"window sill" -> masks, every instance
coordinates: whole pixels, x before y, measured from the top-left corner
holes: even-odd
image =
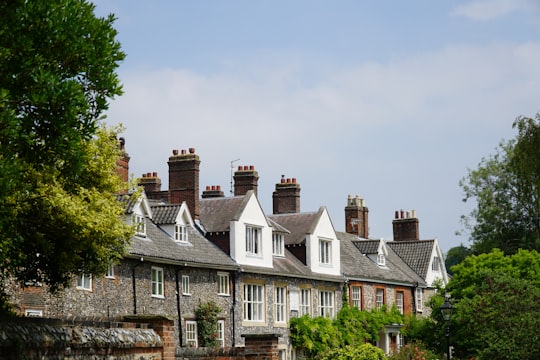
[[[152,294],[151,297],[157,299],[165,299],[165,296],[161,295],[156,295]]]

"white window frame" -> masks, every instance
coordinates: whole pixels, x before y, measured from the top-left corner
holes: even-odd
[[[352,306],[356,307],[361,310],[362,310],[362,287],[360,286],[351,286],[351,294]]]
[[[432,271],[436,272],[440,272],[440,264],[439,257],[435,256],[432,260]]]
[[[191,295],[190,288],[190,277],[187,275],[182,275],[182,295],[190,296]]]
[[[284,235],[281,233],[273,233],[272,237],[273,251],[273,255],[276,256],[284,256]]]
[[[230,288],[229,277],[229,273],[223,272],[219,272],[217,273],[218,281],[218,295],[225,296],[230,296]]]
[[[246,225],[246,245],[245,249],[248,256],[253,256],[262,257],[262,228],[250,225]]]
[[[92,291],[92,276],[87,274],[82,273],[84,274],[79,274],[77,278],[77,284],[76,288],[80,290],[88,291]]]
[[[274,289],[274,317],[275,315],[274,321],[277,323],[286,323],[287,319],[286,315],[287,291],[286,287],[276,286]]]
[[[113,264],[109,264],[105,277],[109,279],[114,279],[115,277],[114,269],[114,265]]]
[[[416,310],[418,312],[422,312],[423,310],[423,289],[417,286],[415,294]]]
[[[319,292],[319,315],[325,317],[333,318],[334,317],[334,313],[335,295],[333,291],[329,291],[321,290]]]
[[[376,288],[376,298],[375,302],[377,310],[378,309],[382,309],[383,305],[384,307],[385,289],[383,288]]]
[[[250,284],[248,283],[243,285],[243,320],[249,322],[265,322],[265,286],[260,284]]]
[[[225,347],[225,320],[218,320],[217,323],[217,331],[216,331],[218,336],[217,336],[216,340],[220,343],[220,347],[223,348]]]
[[[164,273],[163,268],[159,267],[154,267],[154,265],[151,269],[151,293],[152,297],[163,298],[164,298]]]
[[[133,225],[135,226],[135,231],[137,236],[140,236],[145,237],[146,235],[146,227],[144,215],[134,214],[132,218]]]
[[[319,263],[323,265],[331,265],[332,263],[332,241],[327,239],[319,239]]]
[[[189,348],[190,347],[198,348],[198,339],[197,326],[197,322],[195,321],[187,321],[185,322],[186,328],[186,344]]]
[[[400,291],[397,291],[396,294],[396,307],[401,314],[404,314],[404,292]]]
[[[43,310],[33,309],[25,309],[25,316],[28,317],[42,317],[43,315]]]
[[[189,242],[188,241],[188,228],[186,225],[180,224],[176,224],[175,227],[174,238],[176,242],[185,243]]]
[[[386,259],[384,253],[379,253],[377,256],[377,264],[380,266],[386,266]]]
[[[311,289],[307,288],[302,288],[304,289],[300,289],[300,306],[299,308],[300,312],[299,316],[307,315],[311,316]]]

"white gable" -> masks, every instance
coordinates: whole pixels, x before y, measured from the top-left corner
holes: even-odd
[[[193,220],[186,202],[182,202],[181,207],[177,215],[175,224],[181,225],[192,226],[193,226]]]
[[[237,219],[233,219],[230,223],[230,255],[238,264],[271,268],[273,266],[272,245],[272,229],[255,194],[250,190],[246,195],[246,200]]]
[[[340,242],[337,238],[331,219],[326,208],[321,207],[320,211],[320,216],[313,229],[313,233],[306,235],[306,252],[308,265],[313,272],[331,275],[341,275],[340,262]]]
[[[434,244],[431,255],[427,273],[425,281],[428,285],[432,285],[438,280],[442,281],[444,287],[448,282],[448,276],[445,267],[443,255],[438,243],[437,239],[435,239]]]

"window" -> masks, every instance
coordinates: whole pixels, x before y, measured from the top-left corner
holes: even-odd
[[[379,287],[376,291],[376,307],[377,309],[381,309],[383,307],[384,303],[384,289],[380,288]]]
[[[227,273],[218,273],[218,295],[224,295],[228,296],[230,295],[229,284],[229,274]]]
[[[319,262],[322,264],[331,264],[331,241],[321,239],[320,241],[319,239]]]
[[[244,286],[243,311],[243,319],[246,321],[258,321],[260,322],[265,320],[264,313],[264,285],[246,284]]]
[[[43,312],[42,310],[30,309],[25,309],[25,316],[30,317],[41,317],[43,316]]]
[[[432,261],[432,270],[436,272],[439,272],[440,270],[440,264],[439,259],[438,257],[434,257]]]
[[[186,345],[189,347],[198,347],[197,325],[196,321],[186,321]]]
[[[404,293],[400,291],[399,290],[396,294],[396,307],[401,314],[405,313],[404,312]]]
[[[163,273],[163,269],[158,267],[152,267],[151,272],[151,280],[152,292],[152,296],[157,297],[164,297]]]
[[[416,310],[420,312],[423,311],[423,289],[417,287],[416,290]]]
[[[330,291],[319,291],[319,315],[321,316],[333,318],[334,314],[334,293]]]
[[[275,317],[275,322],[279,322],[281,323],[286,322],[286,288],[284,287],[275,287],[274,307]]]
[[[256,227],[246,226],[246,250],[247,254],[251,255],[255,255],[259,256],[262,255],[261,242],[261,229]]]
[[[83,290],[92,291],[92,279],[91,275],[82,274],[78,276],[77,283],[77,289]]]
[[[278,352],[278,359],[281,360],[286,360],[286,351],[283,349],[279,349]]]
[[[224,335],[225,329],[225,324],[224,320],[218,320],[217,323],[217,335],[218,335],[216,340],[217,340],[222,348],[225,347],[225,333]]]
[[[140,215],[133,215],[133,225],[135,225],[135,227],[136,235],[141,236],[146,236],[146,229],[144,216]]]
[[[273,233],[273,255],[280,256],[284,256],[284,238],[283,234],[279,233]]]
[[[115,278],[114,271],[114,267],[111,263],[108,267],[106,275],[106,278],[114,279]]]
[[[301,289],[300,292],[300,316],[306,315],[311,315],[311,289]]]
[[[351,291],[351,293],[352,305],[357,308],[361,310],[362,308],[362,288],[359,286],[352,286]]]
[[[386,256],[382,253],[381,253],[377,255],[377,264],[380,266],[386,266],[385,257]]]
[[[190,279],[188,275],[182,275],[182,294],[185,295],[191,295],[190,290]]]
[[[187,226],[183,225],[176,224],[175,226],[175,230],[174,237],[175,241],[180,242],[187,242],[188,240],[188,230]]]

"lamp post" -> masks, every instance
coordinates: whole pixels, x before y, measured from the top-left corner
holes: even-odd
[[[454,309],[449,300],[449,295],[445,293],[445,300],[444,304],[440,306],[440,310],[444,320],[446,323],[446,332],[445,337],[446,335],[447,349],[447,358],[449,359],[451,358],[450,351],[450,320],[452,315],[453,309]]]

